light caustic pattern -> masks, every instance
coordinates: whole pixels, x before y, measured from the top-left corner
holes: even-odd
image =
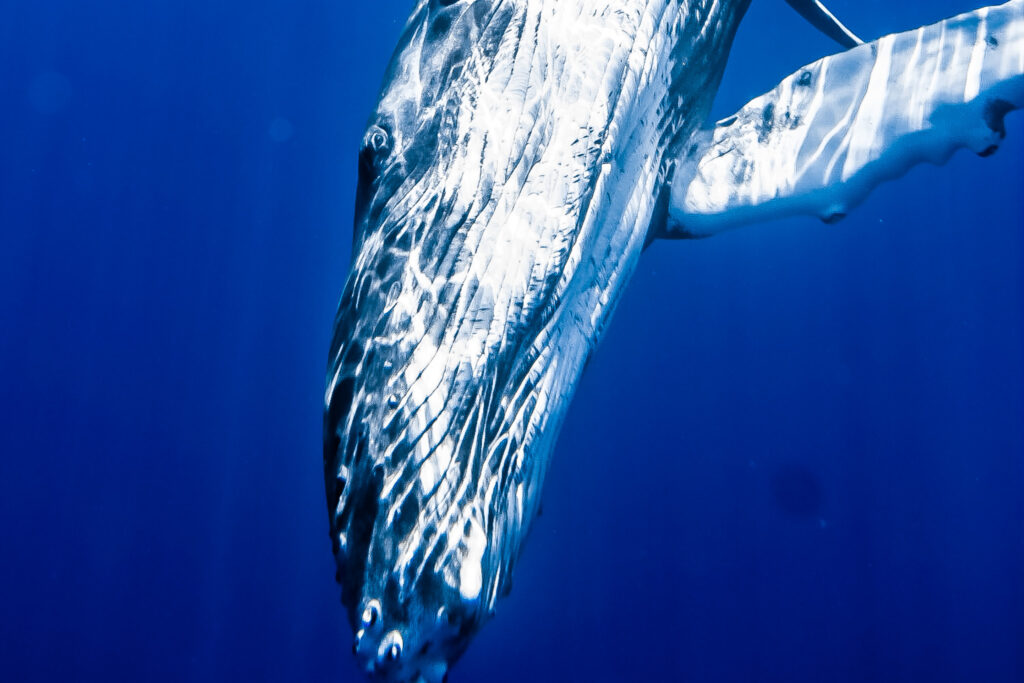
[[[364,142],[361,163],[356,254],[337,317],[325,399],[325,479],[343,599],[356,633],[356,654],[367,669],[397,680],[439,680],[489,614],[504,590],[536,509],[554,440],[580,373],[644,246],[671,141],[704,121],[745,2],[640,2],[477,2],[420,2],[405,30]]]
[[[845,212],[874,185],[921,160],[940,161],[959,145],[984,153],[1000,139],[1003,114],[1021,104],[1022,0],[971,13],[918,31],[893,35],[808,66],[709,131],[696,131],[708,115],[736,28],[750,1],[695,0],[597,1],[556,0],[447,2],[420,0],[406,26],[360,152],[355,255],[336,318],[325,399],[324,468],[331,533],[344,602],[355,633],[354,650],[364,670],[389,680],[438,683],[503,596],[536,510],[554,441],[580,374],[644,248],[653,236],[693,236],[787,212],[811,212],[829,218]],[[828,20],[816,2],[790,2],[819,24]]]
[[[984,156],[994,151],[1004,134],[1003,117],[1009,111],[1024,106],[1024,0],[1015,0],[1000,6],[979,9],[917,30],[895,34],[818,61],[789,76],[773,90],[747,104],[735,115],[721,121],[688,150],[679,164],[672,191],[672,229],[694,235],[710,234],[732,226],[793,214],[813,214],[830,221],[840,218],[881,182],[901,175],[918,162],[944,163],[957,148],[966,147]]]

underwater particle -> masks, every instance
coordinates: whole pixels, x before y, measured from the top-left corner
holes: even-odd
[[[28,97],[30,104],[35,111],[44,115],[52,115],[64,108],[70,100],[72,95],[72,88],[68,79],[60,73],[53,71],[45,71],[36,75],[29,86]]]
[[[779,466],[772,474],[771,481],[772,492],[777,506],[783,513],[796,518],[819,518],[823,500],[823,493],[820,481],[816,474],[804,465],[797,463],[790,463]]]
[[[268,132],[269,137],[275,142],[280,143],[286,142],[292,138],[294,132],[294,128],[290,121],[284,118],[278,117],[272,121],[269,127]]]

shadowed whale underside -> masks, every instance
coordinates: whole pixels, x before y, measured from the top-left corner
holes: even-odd
[[[534,516],[556,435],[584,365],[646,245],[655,238],[696,236],[790,212],[838,218],[878,184],[920,161],[942,161],[958,146],[989,154],[1004,134],[1003,115],[1024,103],[1024,0],[979,10],[928,27],[863,44],[815,0],[788,0],[811,22],[851,50],[808,65],[712,128],[703,128],[737,27],[750,1],[419,0],[405,28],[360,149],[353,261],[336,317],[325,393],[324,466],[331,535],[344,604],[355,633],[353,649],[366,671],[394,681],[441,681],[510,586],[511,574]]]

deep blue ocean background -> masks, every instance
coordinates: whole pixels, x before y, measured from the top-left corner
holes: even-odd
[[[321,468],[321,401],[330,325],[349,263],[357,146],[410,2],[148,0],[143,2],[3,2],[0,38],[0,679],[6,681],[360,681],[333,573]],[[1009,139],[989,160],[961,151],[946,167],[923,167],[879,190],[837,227],[806,218],[746,229],[698,242],[657,243],[649,250],[584,378],[561,435],[540,518],[525,551],[512,593],[453,672],[452,681],[1024,681],[1024,114],[1008,116]],[[755,0],[737,40],[715,112],[724,115],[834,47],[778,0]],[[984,0],[830,1],[833,10],[867,39],[944,18]]]

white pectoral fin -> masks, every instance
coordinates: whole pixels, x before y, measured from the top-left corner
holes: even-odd
[[[1024,106],[1024,0],[1014,0],[999,6],[979,9],[918,30],[893,34],[814,63],[789,76],[773,90],[751,101],[733,116],[698,134],[676,162],[672,181],[668,222],[660,237],[699,237],[748,223],[797,214],[813,214],[829,222],[843,216],[881,182],[900,176],[918,162],[944,163],[957,148],[967,147],[982,155],[991,154],[1004,136],[1003,117],[1008,111]]]

